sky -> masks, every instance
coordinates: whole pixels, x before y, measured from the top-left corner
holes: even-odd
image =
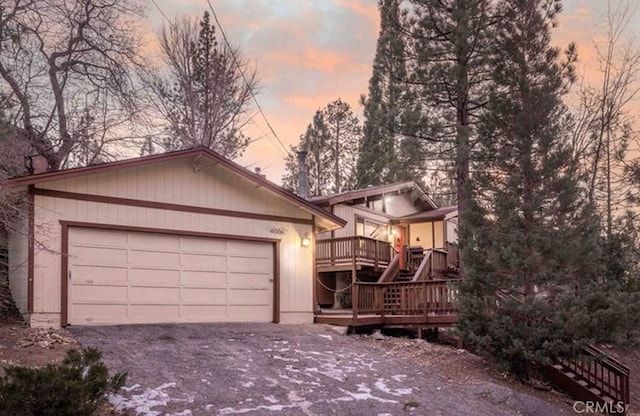
[[[242,50],[246,59],[256,66],[259,75],[261,87],[256,97],[277,138],[271,132],[264,118],[254,109],[255,114],[245,133],[254,140],[238,162],[251,170],[258,166],[274,183],[280,183],[284,168],[285,147],[297,144],[316,111],[337,98],[349,103],[357,113],[361,114],[360,96],[367,93],[379,28],[379,18],[376,0],[211,0],[211,4],[230,42]],[[594,45],[602,43],[606,24],[607,0],[565,0],[558,27],[553,34],[553,44],[563,47],[572,41],[577,42],[579,58],[578,69],[595,79],[596,57]],[[199,16],[210,7],[206,0],[156,0],[156,4],[168,18],[183,14]],[[629,28],[629,34],[640,35],[640,12]],[[164,19],[155,8],[148,16],[155,25]],[[626,0],[610,0],[611,8],[620,7]]]

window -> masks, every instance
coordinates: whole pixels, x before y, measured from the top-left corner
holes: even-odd
[[[382,223],[360,217],[356,217],[356,234],[358,235],[380,240],[388,240],[388,235],[389,229],[387,224]]]

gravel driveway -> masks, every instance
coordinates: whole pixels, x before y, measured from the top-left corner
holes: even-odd
[[[109,400],[129,414],[150,415],[232,415],[237,414],[260,415],[403,415],[547,415],[568,414],[565,410],[536,398],[493,383],[462,386],[449,383],[437,374],[427,374],[423,369],[398,358],[388,356],[383,349],[365,342],[358,337],[340,335],[327,327],[314,325],[236,324],[182,324],[178,325],[140,325],[97,327],[68,327],[82,345],[99,347],[107,364],[114,371],[129,371],[127,387]]]

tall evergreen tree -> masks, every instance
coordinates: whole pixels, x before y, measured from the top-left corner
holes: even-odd
[[[308,125],[306,132],[300,136],[300,142],[295,146],[291,146],[289,154],[285,161],[285,173],[282,179],[283,185],[299,193],[298,172],[298,163],[296,155],[297,151],[306,151],[307,155],[306,160],[308,176],[309,195],[314,196],[325,195],[329,193],[333,172],[330,153],[327,149],[330,138],[329,133],[324,123],[322,110],[318,110],[314,115],[312,123]]]
[[[424,164],[422,148],[423,143],[415,137],[403,135],[404,126],[412,117],[413,106],[407,100],[411,93],[407,87],[406,48],[403,31],[400,25],[400,0],[379,0],[378,4],[381,18],[381,24],[373,66],[373,72],[369,82],[369,95],[361,98],[364,108],[363,138],[360,146],[358,162],[356,170],[357,186],[361,188],[372,185],[378,185],[411,180],[420,180],[424,173]]]
[[[405,15],[402,25],[409,34],[407,45],[411,66],[407,88],[415,95],[414,102],[422,117],[414,122],[413,129],[405,129],[405,134],[420,138],[429,146],[428,158],[442,163],[436,163],[436,167],[449,174],[460,212],[465,211],[469,197],[469,178],[472,159],[471,150],[476,136],[475,121],[486,101],[487,89],[487,72],[486,57],[489,44],[488,32],[495,15],[491,10],[492,0],[409,0],[408,5],[410,12]]]
[[[572,78],[573,48],[569,48],[564,62],[560,63],[559,50],[550,46],[550,31],[561,8],[560,0],[500,0],[497,11],[504,18],[496,24],[491,61],[493,86],[486,113],[481,118],[478,137],[480,169],[474,176],[474,198],[465,214],[463,232],[466,243],[463,259],[466,277],[461,289],[460,328],[466,340],[507,369],[524,378],[529,377],[530,363],[545,363],[555,354],[563,352],[575,342],[609,341],[615,338],[621,328],[619,320],[625,312],[615,304],[622,298],[616,287],[597,279],[598,250],[597,245],[598,222],[586,190],[580,184],[567,135],[567,111],[561,100],[567,89],[567,80]]]
[[[354,114],[349,104],[338,99],[317,111],[305,134],[301,136],[299,144],[291,148],[291,152],[285,161],[285,173],[282,179],[283,185],[298,191],[298,167],[295,152],[302,150],[307,151],[307,168],[309,176],[309,191],[312,196],[332,194],[354,189],[355,185],[355,169],[361,137],[361,128],[359,120]]]

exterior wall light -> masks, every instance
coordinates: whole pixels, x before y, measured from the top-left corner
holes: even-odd
[[[304,247],[309,247],[311,243],[311,240],[309,234],[305,234],[302,239],[301,241],[301,245]]]

